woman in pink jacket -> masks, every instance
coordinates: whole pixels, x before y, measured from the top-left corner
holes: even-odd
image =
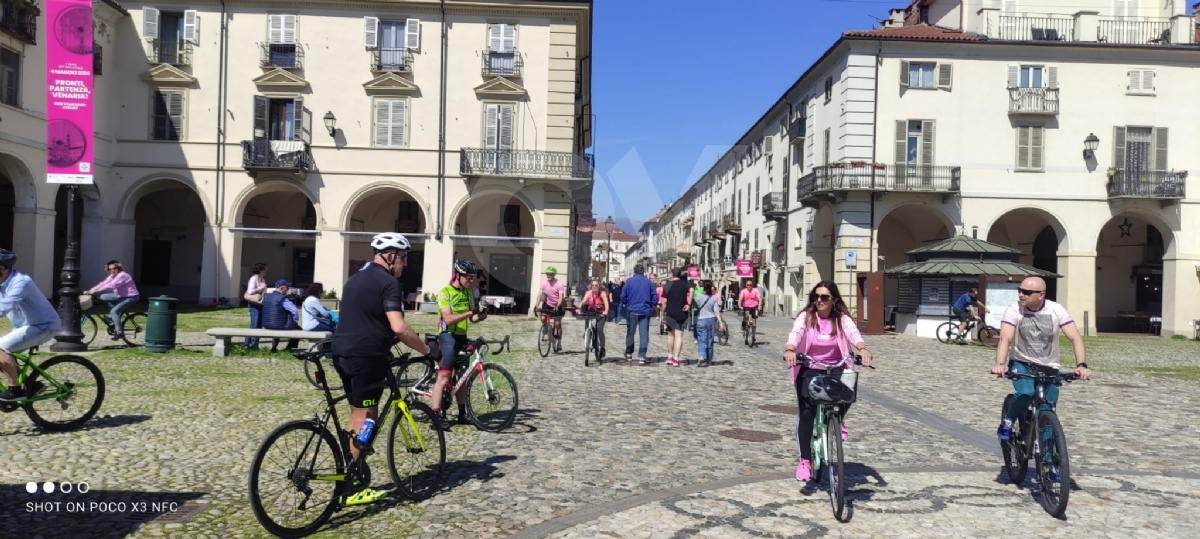
[[[140,298],[140,294],[130,275],[124,271],[123,265],[118,260],[110,260],[106,265],[106,271],[109,276],[103,281],[84,293],[92,295],[100,294],[96,299],[106,302],[111,308],[110,315],[114,329],[113,340],[121,340],[123,336],[123,325],[120,317],[122,312],[129,306],[138,302]]]
[[[813,433],[815,406],[809,399],[807,386],[814,376],[827,373],[836,376],[847,369],[853,371],[852,351],[861,354],[863,366],[870,367],[871,356],[835,284],[829,281],[821,281],[810,291],[808,304],[797,317],[788,338],[784,356],[790,368],[790,375],[796,390],[799,408],[797,427],[797,438],[800,454],[796,475],[797,481],[808,481],[812,479],[811,464],[811,440]],[[813,359],[807,365],[797,360],[800,353]],[[843,421],[842,426],[842,440],[848,439],[848,432]],[[850,405],[842,405],[841,412],[843,418]]]

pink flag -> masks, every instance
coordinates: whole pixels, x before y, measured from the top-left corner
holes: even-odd
[[[93,16],[91,0],[46,0],[47,61],[46,65],[47,103],[47,183],[82,184],[94,184],[93,169]]]

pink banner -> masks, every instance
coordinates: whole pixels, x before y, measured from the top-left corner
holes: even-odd
[[[737,277],[754,277],[754,272],[751,261],[746,259],[738,259],[735,263]]]
[[[696,266],[689,266],[687,269],[688,279],[700,279],[701,275],[700,268]]]
[[[48,183],[93,184],[93,179],[93,23],[92,0],[46,0],[46,20],[47,142],[47,179]]]

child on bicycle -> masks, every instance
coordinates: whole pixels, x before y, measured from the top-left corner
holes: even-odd
[[[110,305],[110,315],[115,331],[112,338],[115,342],[123,339],[123,325],[121,319],[122,312],[129,306],[136,303],[140,300],[140,294],[134,283],[133,279],[124,269],[122,264],[116,260],[110,260],[106,265],[107,279],[83,293],[90,295],[101,294],[96,298]]]
[[[17,258],[15,254],[5,249],[0,249],[0,314],[8,317],[12,324],[12,331],[0,338],[0,370],[6,375],[8,388],[0,396],[0,402],[14,402],[36,395],[45,385],[35,380],[28,389],[18,386],[18,368],[12,354],[30,349],[48,341],[61,330],[61,320],[57,312],[30,277],[14,269]]]
[[[437,342],[441,352],[441,359],[436,382],[432,392],[432,407],[436,419],[440,421],[445,430],[449,430],[450,426],[442,408],[443,392],[450,382],[456,356],[467,344],[467,322],[478,323],[486,319],[487,314],[477,307],[471,286],[478,273],[475,264],[469,260],[461,259],[454,262],[453,274],[450,283],[438,293],[439,320],[438,324],[440,331]],[[465,386],[456,393],[459,424],[468,424],[465,408]]]
[[[969,325],[967,321],[980,319],[980,312],[984,313],[991,312],[982,301],[978,299],[978,288],[972,287],[969,291],[961,295],[955,302],[952,307],[952,312],[959,321],[959,332],[957,338],[958,341],[963,341]]]
[[[811,440],[813,435],[815,404],[810,400],[808,387],[813,378],[819,375],[839,376],[846,369],[853,370],[852,352],[860,353],[863,367],[870,367],[871,356],[835,284],[829,281],[821,281],[810,291],[808,303],[796,319],[789,335],[784,356],[790,368],[790,375],[795,387],[798,401],[797,439],[800,455],[795,477],[799,482],[812,480],[811,461],[812,457]],[[843,421],[841,435],[844,441],[850,435]],[[798,354],[812,359],[805,364],[798,360]],[[842,405],[841,414],[843,419],[850,405]]]
[[[604,328],[610,306],[610,299],[607,292],[598,279],[593,279],[582,299],[583,310],[598,315],[595,320],[595,334],[599,350],[597,359],[602,360],[606,354],[606,346]]]

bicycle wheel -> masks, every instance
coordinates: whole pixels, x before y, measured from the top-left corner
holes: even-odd
[[[944,344],[948,344],[957,339],[958,327],[956,323],[947,321],[938,326],[936,334],[938,341]]]
[[[95,415],[102,403],[105,395],[104,379],[98,367],[88,360],[77,356],[64,355],[51,358],[40,365],[41,372],[34,370],[25,381],[27,392],[40,380],[45,386],[38,395],[44,398],[25,402],[22,407],[34,424],[47,430],[64,431],[77,428]]]
[[[592,342],[594,339],[593,330],[590,326],[585,330],[584,345],[584,357],[585,367],[589,365],[589,361],[590,355],[592,351]]]
[[[751,324],[748,329],[748,347],[755,347],[756,343],[756,324]]]
[[[85,315],[81,321],[81,331],[83,334],[82,344],[89,345],[93,342],[98,332],[98,326],[95,319],[90,315]]]
[[[1006,473],[1013,484],[1020,485],[1025,479],[1028,467],[1028,460],[1022,439],[1024,433],[1020,432],[1021,421],[1015,421],[1009,441],[1000,441]],[[1009,405],[1014,396],[1010,394],[1004,398],[1001,413],[1001,421],[1003,422]]]
[[[835,518],[841,522],[845,516],[845,499],[846,487],[844,479],[844,459],[841,436],[841,423],[837,413],[831,410],[826,435],[826,473],[832,507]]]
[[[434,361],[427,359],[421,359],[393,366],[393,372],[402,397],[408,400],[410,396],[415,396],[412,392],[413,387],[424,380],[422,390],[431,391],[433,383],[436,383]]]
[[[444,433],[437,422],[433,421],[433,410],[422,402],[408,402],[407,407],[413,423],[398,410],[393,414],[388,437],[388,465],[393,484],[406,496],[415,501],[425,500],[442,487],[445,473],[446,451]]]
[[[346,473],[344,460],[332,432],[312,421],[291,421],[280,426],[270,433],[256,452],[248,476],[250,502],[255,517],[263,528],[276,536],[288,538],[302,537],[313,533],[329,519],[338,507],[337,501],[347,482],[324,479],[317,480],[318,476],[342,475]]]
[[[723,330],[719,330],[717,334],[720,344],[724,345],[728,345],[729,340],[729,336],[728,327]]]
[[[310,352],[317,352],[319,351],[324,353],[320,360],[322,368],[325,374],[326,380],[330,390],[337,390],[342,388],[340,375],[339,377],[333,364],[332,349],[332,339],[324,339],[316,343],[310,347]],[[321,390],[320,381],[316,379],[317,373],[317,367],[312,361],[304,361],[305,376],[312,386]]]
[[[552,329],[550,325],[543,323],[538,338],[538,350],[542,358],[548,357],[552,347]]]
[[[482,379],[476,371],[470,371],[466,375],[470,377],[465,387],[468,399],[467,409],[470,419],[479,429],[490,432],[499,432],[509,427],[514,423],[519,401],[517,386],[512,376],[501,366],[489,363],[483,365]]]
[[[143,313],[133,313],[124,317],[122,321],[122,331],[124,335],[123,339],[128,346],[144,346],[146,335],[145,336],[147,316]]]
[[[1065,434],[1055,412],[1044,410],[1038,413],[1037,427],[1034,431],[1034,435],[1043,438],[1039,444],[1040,454],[1036,455],[1038,466],[1038,481],[1040,489],[1040,502],[1047,513],[1059,519],[1064,513],[1067,507],[1070,489],[1069,457]],[[1059,475],[1058,480],[1050,477],[1048,466],[1053,465]],[[1044,429],[1050,428],[1051,440],[1046,440]]]
[[[994,327],[981,324],[978,329],[976,337],[979,342],[987,346],[992,347],[998,346],[1000,335],[1000,330]]]

